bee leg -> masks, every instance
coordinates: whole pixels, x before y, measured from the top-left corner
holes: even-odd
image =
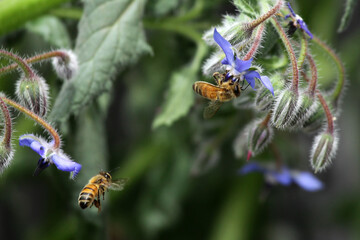
[[[219,72],[215,72],[214,74],[213,72],[213,77],[217,85],[221,85],[222,83],[222,76]]]
[[[97,209],[98,207],[98,214],[101,210],[101,207],[100,200],[94,200],[94,204]]]

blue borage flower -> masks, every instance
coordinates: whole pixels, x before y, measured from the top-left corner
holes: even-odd
[[[53,142],[48,142],[43,139],[36,136],[32,134],[26,134],[19,137],[19,146],[26,146],[30,148],[42,157],[39,159],[37,167],[33,175],[37,175],[51,164],[54,164],[59,170],[64,171],[71,172],[70,177],[73,180],[80,171],[82,166],[80,164],[73,161],[66,155],[62,151],[61,149],[53,149]]]
[[[232,45],[219,34],[215,27],[214,32],[214,39],[216,43],[220,46],[225,54],[225,58],[220,62],[224,65],[227,65],[227,69],[228,73],[227,72],[226,80],[231,79],[235,82],[238,78],[241,81],[246,80],[250,85],[255,90],[255,78],[259,79],[266,88],[274,95],[274,90],[269,78],[266,76],[262,76],[257,72],[253,70],[250,70],[251,64],[253,59],[245,61],[239,59],[234,53]]]
[[[252,162],[243,166],[238,172],[239,174],[244,175],[254,172],[259,172],[263,174],[266,182],[272,185],[280,184],[284,186],[288,186],[294,182],[303,189],[307,191],[317,191],[323,189],[323,183],[319,180],[312,174],[304,171],[290,170],[286,167],[283,167],[279,170],[275,169],[275,167],[271,168],[270,166],[263,166],[256,162]]]
[[[291,13],[291,14],[286,15],[285,18],[286,19],[290,17],[292,18],[294,26],[297,28],[303,29],[308,35],[312,40],[313,36],[311,32],[309,30],[306,24],[300,16],[295,13],[291,7],[290,3],[287,3],[287,5]]]

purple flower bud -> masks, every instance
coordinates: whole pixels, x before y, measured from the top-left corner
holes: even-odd
[[[315,173],[323,171],[331,162],[336,153],[338,145],[338,138],[336,135],[336,133],[332,134],[327,132],[323,132],[321,133],[315,137],[312,148],[310,157],[310,161],[311,165],[315,172]]]
[[[61,56],[53,58],[52,63],[56,73],[57,73],[58,77],[64,80],[68,80],[72,79],[77,72],[79,67],[78,64],[77,56],[70,50],[59,50],[64,54]]]
[[[24,77],[17,82],[16,91],[17,96],[22,105],[24,106],[36,114],[42,117],[46,115],[48,106],[48,86],[43,78],[35,75],[35,77],[30,79],[24,78]]]
[[[288,127],[291,122],[297,115],[300,108],[301,102],[301,98],[298,97],[294,92],[289,89],[284,89],[276,99],[272,117],[272,122],[275,127],[280,129],[284,129]]]

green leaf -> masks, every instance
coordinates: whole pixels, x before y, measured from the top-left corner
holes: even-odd
[[[170,88],[167,94],[167,97],[163,106],[160,114],[155,117],[153,124],[153,128],[156,128],[162,125],[166,125],[168,126],[181,117],[185,116],[188,112],[194,101],[194,93],[192,90],[192,84],[196,81],[196,76],[195,72],[188,67],[184,67],[184,68],[177,72],[173,74],[170,80]]]
[[[52,45],[61,48],[69,48],[71,47],[71,43],[69,35],[67,30],[64,25],[57,17],[51,16],[43,16],[27,23],[25,26],[27,29],[29,31],[37,34],[44,38],[44,40],[48,42]]]
[[[142,24],[142,18],[145,2],[145,0],[95,0],[93,1],[84,1],[84,13],[79,24],[79,34],[77,39],[75,51],[78,56],[79,62],[79,73],[71,83],[65,83],[54,105],[53,111],[49,117],[54,121],[65,120],[70,114],[76,112],[91,102],[96,97],[103,92],[109,91],[112,86],[112,82],[117,72],[132,63],[136,62],[142,53],[151,53],[151,48],[146,42]]]
[[[355,5],[356,1],[354,0],[347,0],[345,6],[345,10],[343,15],[341,21],[340,25],[337,31],[339,33],[343,32],[348,26],[352,15],[355,8]]]

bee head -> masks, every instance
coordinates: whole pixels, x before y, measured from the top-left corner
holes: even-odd
[[[112,178],[110,174],[110,173],[102,171],[101,170],[100,175],[104,176],[107,180],[111,180]]]

